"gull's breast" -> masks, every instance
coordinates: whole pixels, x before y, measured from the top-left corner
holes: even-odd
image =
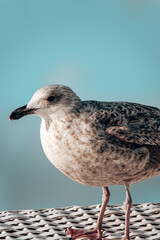
[[[76,181],[82,183],[89,185],[93,185],[92,181],[97,181],[97,176],[101,175],[101,171],[99,167],[100,159],[96,156],[96,152],[94,151],[94,147],[91,142],[91,138],[92,140],[94,136],[93,130],[90,127],[89,123],[82,119],[78,119],[74,120],[70,121],[60,120],[55,120],[50,126],[47,131],[44,119],[42,120],[41,127],[41,140],[42,146],[47,157],[52,164],[66,175]],[[97,157],[99,160],[97,162]]]

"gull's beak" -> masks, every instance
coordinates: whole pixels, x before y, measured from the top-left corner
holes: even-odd
[[[23,106],[15,110],[10,114],[9,119],[10,121],[15,120],[17,120],[27,115],[34,114],[34,109],[28,109],[26,104],[25,106]]]

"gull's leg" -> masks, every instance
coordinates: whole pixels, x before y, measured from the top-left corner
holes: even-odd
[[[102,207],[101,208],[97,223],[96,227],[92,230],[88,231],[75,229],[68,228],[67,231],[67,232],[71,237],[71,239],[88,238],[88,239],[99,240],[108,240],[103,238],[102,237],[102,223],[106,207],[109,201],[110,195],[110,193],[108,187],[103,187]]]
[[[129,187],[126,183],[125,185],[126,193],[126,199],[124,203],[126,211],[125,222],[125,232],[124,236],[122,240],[128,240],[130,239],[129,235],[130,225],[130,212],[132,204],[132,199],[129,191]]]
[[[110,192],[108,188],[109,187],[103,187],[102,190],[103,188],[102,201],[102,205],[98,219],[97,224],[97,229],[100,231],[102,231],[102,224],[105,211],[106,208],[110,198]]]

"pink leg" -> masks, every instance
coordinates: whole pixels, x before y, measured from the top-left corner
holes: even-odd
[[[109,187],[105,187],[101,188],[103,189],[102,201],[102,205],[98,219],[97,224],[97,229],[98,229],[102,230],[102,224],[105,211],[106,208],[110,198],[110,192],[108,188]]]
[[[109,201],[110,195],[110,193],[108,187],[103,187],[103,200],[102,205],[98,219],[96,227],[92,230],[88,231],[75,229],[68,228],[67,231],[67,232],[71,237],[71,239],[76,239],[83,238],[87,237],[88,239],[99,240],[108,240],[103,238],[102,237],[102,223],[106,207]]]
[[[130,226],[130,212],[132,205],[132,201],[131,196],[129,190],[129,185],[128,187],[125,183],[126,194],[126,198],[125,203],[124,201],[126,211],[125,224],[125,232],[124,236],[122,240],[130,240],[129,234]]]
[[[109,201],[110,195],[109,189],[107,187],[103,187],[103,201],[102,205],[98,219],[96,227],[92,230],[88,231],[75,229],[68,228],[67,231],[67,233],[71,236],[70,240],[73,240],[81,238],[85,238],[95,240],[108,240],[110,239],[102,238],[102,231],[103,231],[102,227],[102,223],[106,207]],[[129,188],[125,183],[126,193],[126,199],[124,203],[125,205],[126,210],[125,225],[125,233],[123,238],[121,239],[124,240],[130,240],[129,235],[130,216],[130,210],[132,205],[132,201],[129,190]],[[115,238],[114,240],[116,240]]]

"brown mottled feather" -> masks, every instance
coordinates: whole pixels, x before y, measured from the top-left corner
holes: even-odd
[[[135,143],[141,145],[146,145],[144,144],[153,145],[160,145],[160,109],[152,107],[139,104],[131,103],[126,103],[120,102],[122,103],[111,102],[113,103],[106,103],[105,108],[93,113],[92,117],[95,121],[101,125],[106,128],[106,133],[112,135],[121,140],[126,142]],[[109,109],[107,109],[107,105],[109,105]]]

